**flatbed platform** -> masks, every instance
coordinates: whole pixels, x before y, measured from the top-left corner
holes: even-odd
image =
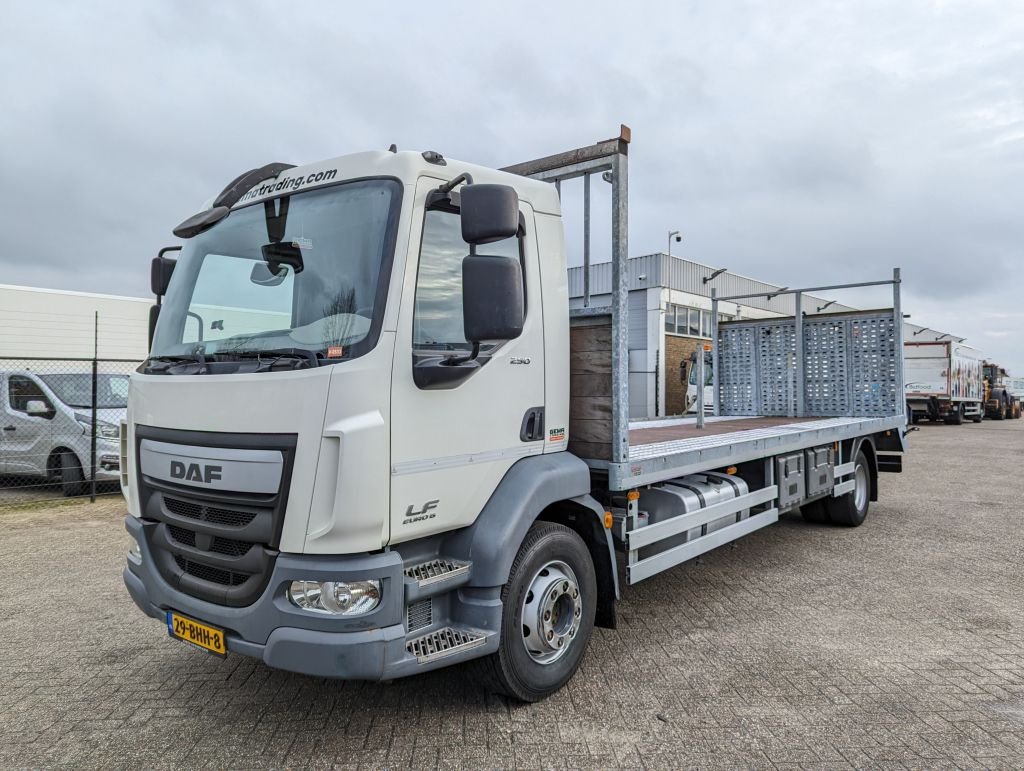
[[[902,428],[906,419],[902,415],[882,417],[827,417],[741,416],[706,417],[704,428],[697,428],[695,417],[630,422],[628,461],[622,463],[585,459],[592,468],[608,471],[610,489],[621,490],[667,480],[675,477],[828,443]]]
[[[707,416],[704,428],[697,428],[696,417],[630,422],[629,441],[631,447],[684,439],[698,438],[741,431],[776,427],[822,420],[820,417],[797,418],[780,416],[727,416],[715,417]]]

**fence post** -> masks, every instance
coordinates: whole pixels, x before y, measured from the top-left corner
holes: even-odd
[[[98,382],[98,310],[94,317],[94,354],[92,362],[91,395],[91,409],[92,427],[90,443],[90,502],[95,503],[96,497],[97,454]]]

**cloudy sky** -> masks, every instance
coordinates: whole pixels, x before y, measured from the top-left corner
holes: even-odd
[[[791,286],[885,277],[895,264],[904,268],[906,309],[917,323],[958,334],[1024,375],[1024,4],[1001,2],[753,2],[541,3],[280,3],[3,3],[4,41],[0,49],[0,180],[0,283],[147,295],[149,258],[173,240],[169,230],[243,170],[272,161],[302,163],[369,148],[431,149],[479,164],[504,165],[614,136],[621,121],[634,129],[630,163],[630,251],[635,255],[664,249],[668,229],[684,231],[676,254]]]

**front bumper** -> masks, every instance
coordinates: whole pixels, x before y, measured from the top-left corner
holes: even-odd
[[[404,578],[401,556],[396,552],[325,557],[305,555],[279,554],[266,589],[253,605],[231,607],[208,602],[179,591],[167,583],[156,568],[142,531],[149,523],[130,516],[126,518],[126,529],[135,538],[142,556],[139,564],[130,559],[123,573],[124,582],[134,602],[147,615],[164,621],[169,608],[226,630],[227,650],[262,659],[268,666],[314,676],[361,680],[393,679],[425,670],[406,649],[406,630],[404,620]],[[382,603],[370,614],[348,619],[332,618],[303,611],[291,605],[284,593],[287,584],[298,579],[323,580],[379,579],[382,584]]]

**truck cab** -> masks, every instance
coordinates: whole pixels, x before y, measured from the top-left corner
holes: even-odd
[[[435,153],[368,152],[280,172],[269,181],[253,177],[237,193],[182,224],[188,239],[171,271],[163,264],[164,284],[149,357],[132,379],[125,436],[124,492],[129,505],[128,529],[138,543],[124,575],[128,590],[145,613],[163,619],[170,611],[223,629],[234,650],[259,656],[272,665],[320,675],[377,679],[429,668],[437,648],[496,648],[500,581],[481,573],[477,592],[428,601],[465,583],[476,541],[468,526],[500,529],[507,523],[479,519],[514,464],[525,459],[576,481],[565,490],[577,495],[590,489],[584,462],[567,460],[568,380],[568,288],[558,196],[551,184],[446,159]],[[440,633],[417,648],[406,643],[431,631]],[[445,641],[462,634],[465,646]],[[463,534],[447,549],[452,532]],[[519,309],[515,319],[501,309]]]

